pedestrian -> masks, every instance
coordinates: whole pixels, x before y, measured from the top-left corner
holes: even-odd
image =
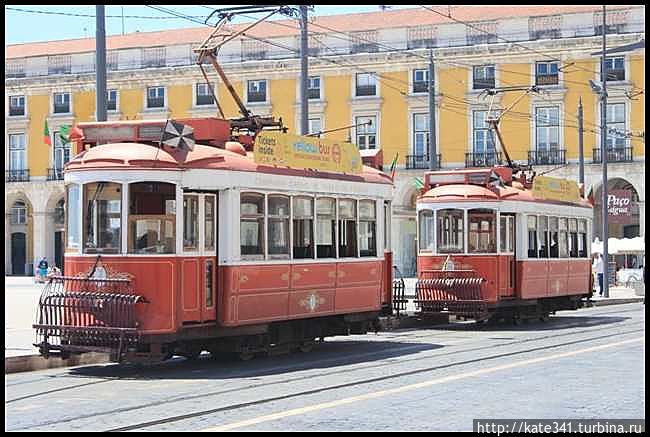
[[[48,265],[47,258],[43,257],[40,261],[38,265],[38,270],[40,282],[44,282],[47,275],[48,269]]]
[[[603,296],[603,261],[601,253],[597,253],[592,266],[592,269],[597,275],[599,287],[599,296]]]

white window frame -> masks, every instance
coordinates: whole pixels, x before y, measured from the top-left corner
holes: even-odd
[[[23,171],[28,170],[27,141],[27,136],[26,132],[8,132],[7,135],[8,166],[9,170],[14,171]],[[13,168],[11,164],[13,160],[12,159],[12,155],[21,151],[22,157],[21,161],[23,165],[23,168]],[[22,136],[23,139],[21,148],[14,147],[11,140],[15,136]]]
[[[51,114],[54,116],[71,115],[73,112],[73,104],[72,93],[68,91],[63,91],[61,92],[56,92],[52,94],[51,101]],[[55,112],[55,107],[58,94],[59,95],[65,95],[68,94],[68,112]]]
[[[558,141],[556,151],[562,150],[562,138],[561,119],[562,113],[560,105],[540,105],[534,107],[534,141],[535,151],[544,151],[550,153],[554,152],[550,145],[549,141],[547,149],[540,149],[539,144],[539,137],[538,133],[539,129],[543,129],[547,131],[547,138],[550,138],[551,129],[556,128]],[[557,109],[557,125],[551,125],[547,124],[543,126],[538,126],[538,111],[543,110],[548,110],[551,109]]]
[[[16,199],[11,207],[11,216],[10,221],[11,225],[26,225],[27,223],[28,209],[27,202],[21,199]],[[21,202],[23,206],[22,207],[18,207],[15,205],[19,202]]]
[[[381,146],[379,134],[380,130],[380,112],[373,112],[371,113],[365,113],[353,114],[352,124],[355,125],[354,130],[354,137],[352,140],[353,144],[356,144],[359,148],[358,139],[358,129],[356,125],[359,118],[375,118],[372,126],[375,130],[375,147],[372,149],[365,147],[359,150],[380,150]]]
[[[8,117],[15,118],[26,117],[28,113],[27,110],[27,96],[23,94],[24,95],[10,95],[8,100],[7,103],[7,109],[6,113]],[[11,108],[11,103],[13,99],[22,99],[23,114],[21,115],[12,115],[10,114]]]
[[[323,131],[325,130],[323,126],[323,117],[321,116],[317,116],[313,117],[308,118],[308,133],[310,134],[314,134],[318,132]],[[320,124],[320,129],[318,130],[314,130],[312,123],[312,122],[318,120],[319,126]],[[319,138],[322,136],[320,135],[315,135],[313,136]]]
[[[216,100],[209,104],[198,104],[198,92],[200,86],[204,86],[206,89],[208,94],[201,94],[204,95],[211,95],[209,84],[206,82],[198,82],[194,84],[193,91],[193,108],[216,108]],[[213,89],[215,94],[214,98],[217,98],[217,83],[211,83]]]
[[[380,88],[379,83],[380,85],[379,73],[373,72],[362,72],[360,73],[355,73],[352,77],[352,95],[354,99],[363,99],[376,98],[380,96]],[[361,96],[357,95],[357,84],[359,75],[366,75],[369,77],[373,78],[375,86],[375,94],[371,95],[363,95]]]
[[[144,107],[146,111],[162,111],[167,110],[168,106],[168,98],[167,87],[163,85],[157,85],[155,86],[149,86],[145,88],[144,98],[145,102]],[[149,89],[160,89],[163,88],[163,98],[164,98],[162,107],[149,107]],[[158,92],[155,93],[158,94]]]
[[[248,79],[245,83],[244,91],[245,95],[245,103],[252,105],[266,105],[270,104],[270,80],[266,79]],[[249,101],[249,87],[252,82],[260,82],[258,83],[265,82],[265,101],[257,101],[253,102]]]
[[[324,83],[322,76],[318,75],[314,75],[316,76],[309,76],[308,81],[308,88],[307,92],[308,96],[308,100],[313,101],[322,101],[324,93],[323,92],[323,81]],[[309,95],[309,91],[310,89],[314,89],[316,88],[312,88],[312,81],[316,79],[318,79],[319,85],[318,89],[319,91],[319,97],[317,98],[310,98]]]
[[[414,95],[428,95],[428,89],[426,91],[415,91],[414,87],[416,82],[415,80],[415,76],[417,72],[424,72],[424,77],[425,77],[424,81],[427,85],[427,89],[428,85],[429,68],[415,68],[410,71],[409,94]],[[418,81],[418,83],[420,82],[422,81]],[[435,70],[434,73],[435,76]],[[435,89],[435,83],[434,86]]]
[[[481,69],[485,72],[486,69],[491,67],[495,71],[493,72],[494,80],[494,87],[498,87],[497,75],[497,71],[496,64],[483,64],[477,65],[472,66],[471,75],[471,81],[469,85],[471,90],[477,92],[483,90],[487,88],[474,88],[475,78],[475,73],[476,69]]]
[[[107,112],[114,113],[116,113],[120,111],[120,93],[118,89],[114,88],[112,89],[107,89],[107,94],[106,98],[107,104]],[[116,96],[115,103],[115,109],[109,109],[108,106],[109,97],[111,92],[115,92]]]

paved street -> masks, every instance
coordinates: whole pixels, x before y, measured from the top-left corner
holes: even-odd
[[[178,358],[165,364],[145,369],[114,365],[98,365],[6,375],[7,430],[102,430],[125,429],[164,430],[201,430],[205,429],[318,431],[333,430],[471,430],[473,418],[645,418],[644,369],[644,304],[636,303],[560,312],[547,323],[537,322],[519,326],[460,323],[425,329],[404,329],[370,335],[330,338],[307,355],[298,353],[242,362],[211,359],[207,354],[194,363]]]

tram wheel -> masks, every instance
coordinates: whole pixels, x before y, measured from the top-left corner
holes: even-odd
[[[254,352],[248,351],[241,351],[243,352],[239,352],[237,356],[242,361],[248,361],[252,359],[255,355]]]
[[[302,353],[308,353],[312,351],[314,346],[314,341],[312,340],[308,341],[306,341],[300,344],[299,349]]]

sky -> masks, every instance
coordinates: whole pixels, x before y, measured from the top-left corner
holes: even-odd
[[[63,5],[57,6],[5,5],[5,45],[22,43],[91,37],[95,37],[95,5]],[[170,14],[147,6],[126,5],[122,6],[106,5],[105,10],[106,32],[107,36],[138,31],[144,32],[189,27],[197,27],[202,25],[182,18],[177,18]],[[311,15],[326,15],[365,12],[376,12],[381,10],[379,5],[349,6],[317,5]],[[212,7],[195,5],[151,5],[187,15],[194,16],[201,22],[214,10]],[[66,16],[51,13],[79,14],[89,16]],[[251,20],[243,18],[233,20],[232,24]],[[391,6],[392,9],[415,7],[416,6]],[[128,16],[149,17],[159,18],[128,18]],[[238,5],[221,5],[213,7],[230,7]],[[124,16],[124,30],[122,26],[122,9]],[[21,9],[32,12],[19,11],[15,9]],[[38,11],[47,13],[37,13],[32,11]],[[211,19],[211,23],[216,21]]]

